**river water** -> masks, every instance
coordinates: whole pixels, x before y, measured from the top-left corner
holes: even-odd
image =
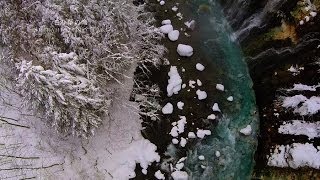
[[[252,89],[252,82],[240,47],[237,43],[233,42],[232,31],[223,13],[220,5],[214,1],[202,0],[195,1],[179,1],[179,11],[183,16],[183,20],[178,20],[176,13],[170,10],[177,2],[166,1],[164,6],[156,5],[157,17],[159,22],[165,19],[171,19],[173,25],[175,29],[185,28],[184,22],[192,19],[196,21],[196,27],[194,31],[186,30],[190,36],[185,36],[183,31],[180,31],[180,36],[178,42],[171,42],[165,38],[164,43],[169,51],[167,55],[170,65],[178,67],[183,82],[187,84],[187,88],[180,91],[179,94],[168,98],[164,92],[162,105],[170,102],[175,105],[179,100],[185,103],[184,109],[180,111],[175,109],[173,115],[164,115],[159,122],[153,123],[152,127],[147,125],[144,131],[144,136],[157,145],[163,160],[173,164],[182,157],[187,156],[185,163],[184,170],[187,171],[191,179],[250,179],[254,164],[254,155],[257,145],[257,138],[259,123],[254,92]],[[186,138],[189,131],[196,132],[198,128],[211,130],[212,135],[207,137],[202,140],[195,140],[189,139],[185,148],[178,145],[172,146],[171,141],[172,137],[168,134],[172,128],[171,123],[179,120],[179,116],[186,116],[187,120],[187,126],[184,133],[180,135]],[[191,45],[194,49],[194,55],[190,58],[179,57],[176,52],[176,48],[179,43]],[[159,78],[161,88],[165,93],[167,82],[167,74],[170,66],[162,67]],[[205,118],[210,114],[213,113],[211,109],[214,103],[218,103],[222,113],[215,113],[219,119],[214,121],[210,121]],[[206,91],[208,95],[207,99],[199,101],[196,97],[195,92],[198,89]],[[193,89],[188,86],[188,80],[200,80],[204,84]],[[253,130],[251,135],[247,136],[242,135],[239,131],[250,124]],[[195,67],[196,62],[205,65],[206,69],[202,72],[197,71]],[[218,83],[223,84],[226,90],[223,93],[215,88]],[[234,96],[234,102],[226,101],[229,96]],[[206,159],[199,161],[198,155],[203,155]],[[215,155],[218,150],[222,156],[218,157]],[[185,68],[185,73],[180,69]]]
[[[255,97],[252,87],[252,82],[248,72],[248,69],[239,45],[232,41],[232,31],[218,3],[203,1],[195,1],[189,5],[190,12],[197,12],[193,17],[197,19],[199,30],[199,36],[201,43],[199,47],[201,52],[214,67],[221,69],[220,73],[214,74],[213,78],[221,80],[227,88],[227,92],[223,95],[218,92],[214,92],[213,100],[218,102],[222,109],[223,114],[217,126],[211,128],[213,135],[200,142],[189,152],[186,167],[192,175],[192,179],[211,179],[216,176],[216,179],[249,179],[254,163],[253,157],[257,143],[258,120],[258,116],[256,112]],[[239,130],[249,124],[253,127],[253,134],[250,136],[244,136],[239,133]],[[207,167],[204,169],[199,166],[199,161],[197,156],[201,154],[209,158],[204,164]],[[234,101],[232,103],[225,101],[226,94],[234,96]],[[222,154],[219,158],[214,156],[217,150]],[[210,72],[205,75],[211,77]],[[210,8],[209,12],[206,8]]]

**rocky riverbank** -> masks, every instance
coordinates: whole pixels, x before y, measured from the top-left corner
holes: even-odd
[[[320,1],[316,0],[312,1],[270,1],[247,1],[249,5],[243,9],[250,7],[252,9],[243,15],[245,18],[233,23],[233,27],[238,32],[247,32],[242,37],[238,37],[247,60],[249,67],[251,76],[254,82],[254,87],[260,114],[261,123],[260,127],[261,131],[258,150],[256,154],[256,158],[257,164],[255,177],[259,178],[264,177],[291,179],[307,177],[310,178],[319,178],[319,170],[312,169],[304,167],[303,172],[293,170],[289,168],[284,169],[280,168],[269,167],[270,163],[270,153],[279,145],[291,145],[294,143],[310,143],[315,147],[319,146],[320,138],[309,139],[303,135],[285,135],[278,132],[280,125],[294,119],[303,119],[309,123],[319,122],[319,112],[313,115],[301,117],[289,110],[283,108],[279,99],[281,97],[291,96],[301,94],[307,97],[319,96],[319,87],[314,92],[306,91],[287,92],[285,89],[291,88],[296,84],[301,84],[313,86],[319,84],[320,80],[318,63],[320,58],[320,16],[318,15],[320,7]],[[228,1],[225,5],[225,13],[229,13],[232,4],[238,1]],[[243,29],[242,25],[246,24],[246,22],[252,25],[251,28]]]
[[[242,54],[236,43],[232,43],[231,32],[218,4],[211,4],[207,1],[196,2],[192,1],[182,1],[176,2],[166,1],[164,5],[161,5],[155,1],[148,6],[150,11],[155,11],[158,22],[158,27],[162,26],[163,20],[170,19],[174,29],[180,31],[179,39],[173,42],[166,38],[162,40],[168,50],[167,59],[159,69],[155,69],[149,77],[149,88],[153,82],[159,87],[160,103],[162,108],[168,103],[173,104],[173,113],[163,115],[159,108],[159,120],[144,117],[144,136],[157,146],[162,159],[161,164],[154,164],[153,168],[148,170],[148,175],[139,174],[138,179],[152,178],[154,172],[160,169],[166,174],[179,171],[187,171],[190,178],[211,178],[215,176],[219,178],[239,176],[245,178],[249,177],[254,163],[253,156],[256,146],[258,120],[256,112],[254,95],[251,89],[252,84],[248,74],[247,67],[242,58]],[[177,67],[177,71],[182,81],[181,89],[178,94],[167,97],[168,73],[172,67]],[[177,51],[178,44],[184,44],[193,46],[193,55],[189,57],[181,57]],[[183,131],[178,137],[173,136],[172,131],[174,124],[185,118],[187,122]],[[202,137],[200,132],[210,132],[209,136]],[[193,29],[192,24],[193,19],[196,23]],[[184,103],[183,107],[179,108],[179,103]],[[221,110],[217,109],[216,102]],[[192,137],[193,132],[197,138]],[[185,163],[180,167],[181,162]]]

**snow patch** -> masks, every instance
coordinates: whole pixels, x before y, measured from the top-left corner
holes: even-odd
[[[301,95],[297,95],[290,97],[286,97],[284,98],[282,106],[286,108],[293,108],[297,107],[300,103],[305,101],[308,99],[305,96]]]
[[[314,86],[310,86],[302,84],[294,84],[294,87],[290,89],[287,89],[287,91],[316,91],[316,88],[320,87],[320,85]]]
[[[302,116],[309,115],[313,115],[319,112],[320,110],[320,97],[313,96],[309,99],[302,95],[297,95],[290,97],[286,97],[284,98],[282,106],[286,108],[294,108],[294,113],[299,114]],[[300,104],[302,105],[299,105]]]
[[[288,122],[284,122],[284,124],[279,127],[278,132],[282,134],[300,135],[304,135],[309,137],[309,139],[312,139],[316,137],[320,137],[320,122],[317,122],[311,123],[299,120],[293,120]]]
[[[275,149],[273,153],[268,157],[268,164],[269,166],[282,167],[290,167],[296,169],[302,167],[309,167],[317,169],[320,169],[320,151],[311,144],[307,143],[305,144],[295,143],[291,144],[293,145],[278,145]]]
[[[116,179],[126,179],[133,178],[136,176],[135,172],[136,164],[140,164],[141,167],[143,172],[146,172],[149,165],[153,162],[160,162],[160,157],[158,153],[156,151],[157,147],[148,140],[144,139],[136,141],[135,141],[126,149],[114,155],[111,160],[113,168],[111,168],[111,172],[112,176]]]

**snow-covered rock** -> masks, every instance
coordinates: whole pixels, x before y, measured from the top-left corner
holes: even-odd
[[[172,114],[173,112],[173,105],[171,103],[167,103],[162,109],[162,113],[165,114]]]
[[[300,25],[303,25],[304,23],[303,19],[302,21],[301,19],[299,22]]]
[[[201,63],[197,63],[196,65],[196,69],[199,71],[203,71],[205,68]]]
[[[178,127],[177,126],[173,126],[169,134],[173,137],[178,137],[179,133],[178,132]]]
[[[174,30],[170,32],[169,31],[168,36],[169,40],[173,41],[177,41],[179,37],[179,33],[180,34],[178,30]]]
[[[241,132],[242,134],[247,136],[251,134],[252,133],[252,129],[251,125],[247,125],[246,127],[240,130],[240,134]]]
[[[171,32],[172,30],[173,32],[173,26],[171,24],[167,24],[165,25],[164,25],[160,27],[160,31],[165,34],[167,34]]]
[[[173,6],[172,9],[172,11],[176,12],[178,9],[178,7],[177,6]]]
[[[230,96],[226,99],[230,102],[232,102],[234,100],[233,96]]]
[[[165,3],[166,2],[162,0],[161,2],[160,0],[160,5],[164,5]]]
[[[220,84],[216,84],[216,89],[222,91],[224,91],[224,85]]]
[[[184,116],[180,116],[179,115],[180,119],[177,123],[178,131],[179,134],[183,133],[185,128],[185,124],[187,124],[186,117]]]
[[[185,138],[181,137],[180,141],[180,145],[181,147],[185,147],[185,146],[187,142],[187,140]]]
[[[182,169],[184,167],[184,163],[182,162],[178,163],[175,165],[176,170],[178,170],[178,171]]]
[[[317,16],[317,12],[312,11],[311,13],[310,11],[310,16],[314,17]]]
[[[196,87],[194,85],[197,83],[195,81],[191,80],[189,80],[189,87],[194,88]]]
[[[185,128],[185,124],[187,124],[186,117],[184,116],[179,116],[180,118],[180,120],[176,122],[172,123],[173,126],[169,134],[173,137],[177,137],[180,134],[184,132]]]
[[[173,138],[172,141],[173,144],[178,144],[179,142],[179,140],[175,138]]]
[[[188,176],[187,172],[183,171],[174,171],[171,175],[171,177],[175,180],[188,180]]]
[[[205,157],[202,155],[201,155],[197,157],[199,158],[197,159],[201,160],[205,160]]]
[[[198,86],[202,86],[202,82],[198,79],[197,80],[197,84]]]
[[[212,108],[213,112],[221,112],[220,108],[219,107],[218,103],[214,103],[213,107]]]
[[[220,157],[221,155],[222,154],[218,151],[216,151],[215,154],[216,157]]]
[[[190,45],[180,44],[179,44],[177,48],[177,51],[179,55],[185,57],[189,57],[193,55],[193,49]]]
[[[183,102],[179,101],[177,104],[178,109],[183,110],[184,104]]]
[[[163,173],[159,170],[153,175],[159,180],[165,180],[165,177]]]
[[[215,120],[216,118],[215,114],[212,114],[208,116],[207,119],[211,120]]]
[[[305,16],[305,20],[307,23],[310,19],[310,17],[309,16]]]
[[[189,21],[188,21],[184,23],[187,27],[189,29],[194,30],[195,28],[196,22],[193,20]]]
[[[196,136],[194,132],[188,132],[188,138],[196,138]]]
[[[171,24],[171,20],[169,19],[165,20],[163,20],[161,24],[164,25],[170,25]]]
[[[175,15],[177,16],[179,20],[182,20],[183,18],[182,12],[181,14],[180,12]]]
[[[203,138],[207,135],[211,135],[211,131],[210,130],[206,130],[198,129],[196,135],[197,133],[197,137],[199,138]]]
[[[196,93],[198,97],[199,100],[202,100],[207,98],[207,93],[205,91],[197,90]]]
[[[168,73],[169,78],[167,88],[167,93],[168,97],[170,97],[174,94],[178,94],[178,93],[181,89],[182,80],[177,70],[177,67],[175,66],[171,66],[170,71]]]

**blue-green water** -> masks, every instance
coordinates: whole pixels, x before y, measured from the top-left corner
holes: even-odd
[[[199,30],[198,36],[200,44],[200,54],[210,60],[211,65],[217,69],[216,76],[227,88],[227,94],[234,96],[234,102],[231,103],[226,101],[224,96],[219,96],[217,93],[213,101],[218,102],[224,116],[219,120],[218,126],[210,127],[212,135],[201,141],[193,148],[189,150],[185,167],[189,174],[191,179],[250,179],[254,164],[254,154],[257,144],[257,136],[259,124],[254,93],[252,89],[252,82],[248,72],[247,66],[239,46],[231,40],[232,31],[226,20],[219,4],[211,1],[199,0],[186,3],[188,12],[194,12],[192,16],[196,19]],[[240,130],[249,124],[252,126],[253,132],[251,136],[244,136],[240,134]],[[199,155],[203,155],[207,158],[203,161],[197,160]],[[222,154],[219,158],[215,156],[216,150]]]

